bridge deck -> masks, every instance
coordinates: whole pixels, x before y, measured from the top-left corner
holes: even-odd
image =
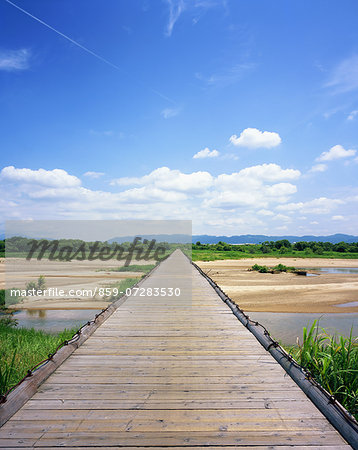
[[[7,449],[40,447],[45,448],[63,447],[72,448],[123,448],[140,447],[211,448],[320,448],[341,449],[350,447],[284,371],[232,314],[203,277],[194,269],[180,252],[176,252],[144,282],[143,287],[182,287],[181,297],[131,297],[78,349],[53,373],[37,392],[0,430],[0,446]],[[188,270],[188,276],[177,276],[179,269]]]

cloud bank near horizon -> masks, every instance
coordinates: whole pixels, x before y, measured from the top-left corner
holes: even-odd
[[[207,171],[198,171],[187,173],[167,167],[160,167],[140,177],[122,177],[110,180],[109,186],[104,180],[102,190],[92,189],[83,185],[94,179],[97,183],[101,178],[92,172],[83,174],[83,180],[61,169],[53,170],[5,167],[0,171],[0,184],[3,189],[4,195],[0,202],[2,216],[8,219],[193,219],[194,233],[225,234],[266,233],[334,233],[337,229],[328,227],[329,223],[346,227],[338,231],[354,234],[350,228],[346,210],[352,210],[351,204],[358,201],[358,195],[347,198],[318,197],[304,200],[299,198],[299,184],[304,177],[298,169],[284,168],[274,163],[265,163],[243,168],[236,172],[214,175]]]

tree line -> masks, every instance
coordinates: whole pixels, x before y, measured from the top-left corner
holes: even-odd
[[[352,243],[341,242],[337,243],[310,241],[311,242],[302,241],[296,242],[291,244],[289,240],[285,239],[274,241],[266,241],[259,244],[229,244],[221,241],[216,244],[203,244],[198,241],[192,246],[193,250],[222,251],[230,251],[250,253],[260,253],[264,254],[271,253],[278,253],[283,254],[293,252],[302,252],[318,254],[322,254],[326,252],[353,253],[358,253],[358,242]]]

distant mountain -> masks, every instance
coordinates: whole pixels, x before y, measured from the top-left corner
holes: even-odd
[[[180,234],[164,234],[156,235],[138,235],[115,237],[106,241],[109,243],[117,242],[118,243],[128,242],[132,242],[136,236],[143,238],[140,240],[143,242],[144,238],[150,241],[154,239],[157,242],[180,243],[183,244],[190,243],[190,235]]]
[[[221,241],[230,244],[259,244],[265,241],[274,241],[286,239],[291,243],[302,241],[328,242],[333,243],[344,242],[349,243],[358,242],[358,236],[354,236],[345,234],[333,234],[335,235],[321,236],[308,235],[302,236],[278,236],[256,235],[246,235],[224,236],[200,235],[192,235],[192,242],[195,243],[199,241],[204,244],[215,244]]]
[[[249,234],[245,235],[224,236],[202,235],[192,235],[192,242],[195,243],[199,241],[204,244],[214,244],[220,241],[231,244],[259,244],[265,241],[274,241],[286,239],[291,243],[302,241],[328,242],[333,243],[344,242],[349,243],[358,242],[358,236],[343,234],[337,234],[325,236],[316,236],[312,235],[298,236],[280,236],[252,235]],[[179,243],[187,243],[190,239],[189,235],[179,234],[166,234],[156,235],[141,235],[142,241],[145,239],[150,240],[154,239],[158,242]],[[115,242],[119,243],[128,242],[132,242],[135,236],[125,236],[123,237],[115,237],[107,241],[110,243]],[[5,239],[5,234],[0,235],[0,240]],[[48,238],[48,240],[52,240],[52,238]]]

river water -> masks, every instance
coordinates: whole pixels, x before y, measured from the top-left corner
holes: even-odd
[[[88,309],[70,310],[46,310],[43,309],[39,310],[24,310],[15,312],[13,317],[18,320],[18,327],[22,327],[38,329],[46,331],[46,332],[55,333],[59,332],[65,329],[79,328],[88,321],[93,319],[96,313],[100,312],[101,310]]]
[[[349,336],[352,328],[352,336],[358,336],[358,313],[342,313],[338,314],[332,313],[321,314],[317,313],[280,313],[258,312],[248,312],[249,317],[254,320],[259,322],[265,326],[273,337],[285,345],[295,345],[298,337],[302,344],[303,327],[310,327],[316,319],[319,321],[319,327],[324,328],[327,333],[331,335],[337,334],[338,335]]]

